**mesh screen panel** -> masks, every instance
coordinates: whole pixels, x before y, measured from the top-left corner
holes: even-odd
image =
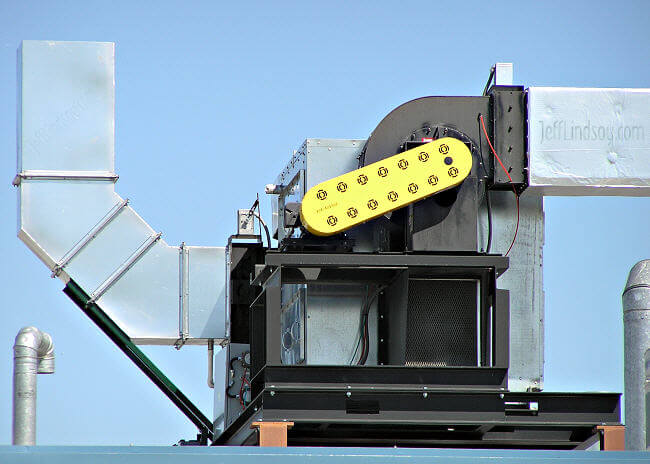
[[[407,319],[407,337],[405,360],[406,366],[477,366],[477,316],[478,308],[477,298],[478,286],[477,281],[459,280],[421,280],[409,279]]]

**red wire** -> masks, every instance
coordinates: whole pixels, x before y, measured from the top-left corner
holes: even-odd
[[[507,257],[515,242],[517,237],[520,219],[520,213],[519,196],[516,191],[514,184],[511,177],[494,148],[491,142],[485,127],[483,116],[479,115],[480,120],[482,129],[489,146],[492,152],[499,163],[503,170],[506,174],[512,187],[513,191],[515,195],[517,211],[517,219],[515,232],[511,243],[505,255]]]
[[[239,394],[240,406],[241,404],[242,408],[245,408],[245,405],[243,399],[243,388],[246,381],[247,381],[246,376],[247,368],[244,368],[242,376],[242,381]]]

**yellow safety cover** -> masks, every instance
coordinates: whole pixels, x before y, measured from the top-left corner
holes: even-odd
[[[392,211],[459,185],[470,173],[472,166],[472,154],[464,143],[455,138],[445,137],[398,154],[318,184],[310,189],[304,196],[301,206],[301,221],[308,231],[319,236],[327,236],[336,234]]]

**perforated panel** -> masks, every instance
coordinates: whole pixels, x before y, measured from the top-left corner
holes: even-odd
[[[407,321],[407,341],[405,361],[406,366],[477,366],[477,342],[478,282],[473,280],[435,280],[409,279]]]

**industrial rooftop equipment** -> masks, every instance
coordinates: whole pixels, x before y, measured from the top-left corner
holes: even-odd
[[[527,88],[512,84],[512,65],[496,64],[483,96],[421,98],[406,102],[388,114],[366,140],[307,139],[266,189],[272,204],[272,221],[267,227],[258,204],[238,211],[238,231],[219,247],[168,246],[114,190],[113,145],[113,44],[26,41],[22,44],[18,169],[15,181],[20,197],[20,237],[66,285],[65,291],[201,430],[200,441],[218,444],[249,444],[257,441],[254,422],[288,422],[288,444],[451,447],[586,448],[598,441],[597,427],[620,425],[620,394],[543,392],[543,325],[542,252],[544,236],[543,195],[649,194],[650,168],[635,152],[640,145],[647,146],[648,121],[640,116],[650,103],[650,91],[634,89]],[[139,350],[136,344],[167,344],[181,347],[187,343],[224,346],[214,358],[215,416],[211,422]]]

